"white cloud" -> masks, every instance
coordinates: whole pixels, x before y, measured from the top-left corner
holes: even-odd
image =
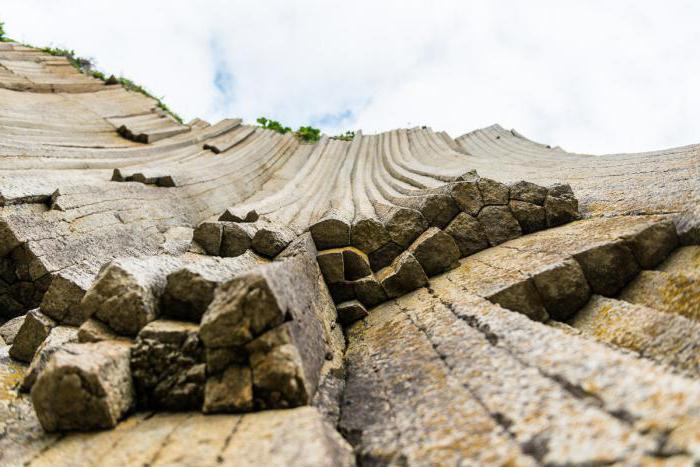
[[[700,5],[692,1],[572,1],[381,1],[244,1],[202,0],[196,2],[152,0],[108,2],[64,0],[2,0],[2,18],[11,37],[38,45],[61,45],[97,59],[100,68],[127,76],[151,89],[186,118],[198,116],[211,120],[238,115],[250,121],[263,114],[293,126],[315,123],[331,134],[357,127],[369,132],[422,124],[449,131],[453,136],[497,122],[516,129],[533,139],[582,152],[616,152],[646,150],[698,142],[700,133],[698,76],[700,72],[700,29],[696,26]]]

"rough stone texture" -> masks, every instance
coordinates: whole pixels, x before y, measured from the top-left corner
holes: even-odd
[[[43,428],[48,431],[65,430],[87,430],[113,427],[134,404],[134,395],[129,364],[130,347],[122,343],[105,341],[97,343],[68,344],[53,354],[45,368],[40,374],[32,388],[31,395],[35,410]]]
[[[342,248],[344,267],[344,279],[351,281],[365,277],[372,274],[372,270],[371,270],[368,257],[361,251],[352,247]]]
[[[522,234],[521,228],[517,221],[507,206],[485,206],[480,212],[478,216],[478,220],[482,227],[491,245],[494,246],[517,237]]]
[[[41,313],[39,310],[31,310],[26,316],[13,340],[12,346],[9,353],[11,357],[22,362],[29,363],[33,358],[37,349],[57,324],[55,321]]]
[[[252,374],[250,368],[236,365],[229,366],[219,374],[213,375],[207,378],[202,409],[206,413],[232,413],[247,412],[253,410],[253,395]]]
[[[504,184],[492,179],[482,178],[478,182],[478,186],[483,200],[483,204],[487,206],[494,205],[506,205],[509,200],[509,187]]]
[[[459,248],[461,256],[468,256],[489,247],[489,241],[480,223],[473,217],[465,213],[461,213],[445,228],[445,233],[451,236]]]
[[[435,275],[455,266],[460,257],[460,251],[454,239],[443,231],[435,227],[431,227],[418,237],[407,251],[412,253],[423,269],[425,273],[429,276]]]
[[[508,205],[512,214],[518,222],[524,234],[535,232],[543,229],[547,227],[546,213],[544,208],[535,204],[517,200],[512,200]]]
[[[47,337],[37,349],[21,385],[21,391],[29,391],[35,382],[38,376],[45,368],[51,356],[63,346],[68,343],[77,341],[78,329],[70,326],[57,326],[52,329]]]
[[[320,268],[325,280],[329,284],[334,284],[339,283],[345,280],[345,271],[343,255],[343,250],[339,248],[319,252],[317,259]]]
[[[578,313],[572,323],[573,327],[601,341],[636,352],[643,356],[674,367],[696,379],[700,374],[700,324],[692,320],[677,315],[662,313],[651,308],[605,297],[596,296]]]
[[[283,251],[295,238],[294,232],[284,226],[267,223],[260,225],[251,242],[251,246],[255,252],[269,258],[273,258]]]
[[[361,303],[367,307],[372,307],[387,300],[387,296],[383,288],[374,276],[368,276],[363,278],[353,281],[354,295]]]
[[[156,408],[168,410],[198,410],[202,406],[204,389],[206,379],[203,348],[198,336],[198,326],[190,323],[165,320],[157,320],[148,324],[140,331],[131,352],[131,370],[139,405],[144,408]]]
[[[657,271],[642,271],[629,286],[622,291],[619,298],[629,302],[647,306],[660,311],[677,314],[700,321],[700,280],[683,274]]]
[[[546,212],[547,225],[551,227],[563,224],[569,222],[578,218],[578,202],[574,196],[570,186],[565,184],[558,184],[549,188],[544,204]]]
[[[259,217],[258,213],[254,210],[246,211],[237,210],[234,206],[225,210],[221,215],[218,220],[226,222],[253,222],[257,221]]]
[[[249,251],[235,258],[204,258],[181,267],[167,276],[167,283],[164,289],[161,301],[161,306],[163,315],[170,318],[195,322],[199,322],[202,316],[213,299],[215,288],[222,283],[264,262],[264,261]]]
[[[575,258],[581,266],[593,292],[606,296],[614,295],[639,272],[639,266],[629,248],[622,241],[610,244],[605,244],[577,254]]]
[[[342,303],[337,305],[338,320],[343,326],[347,326],[367,316],[367,311],[363,304],[356,300]]]
[[[25,319],[24,315],[9,320],[3,324],[0,328],[0,336],[8,346],[13,344],[13,342],[23,323]]]
[[[77,336],[79,342],[98,342],[108,340],[113,340],[124,339],[116,333],[105,324],[100,321],[93,319],[88,319],[79,327]]]
[[[392,264],[377,273],[377,278],[389,298],[393,298],[404,294],[423,286],[428,282],[427,277],[420,264],[410,252],[406,251],[396,258]]]
[[[182,266],[182,260],[175,257],[157,256],[141,258],[123,258],[115,260],[104,266],[93,284],[84,297],[81,304],[87,318],[93,317],[107,324],[119,334],[134,336],[149,322],[155,320],[159,314],[159,302],[166,285],[168,274]]]
[[[208,386],[227,412],[246,404],[254,410],[305,403],[318,407],[232,416],[140,413],[104,433],[53,435],[43,431],[27,397],[14,390],[25,369],[8,357],[8,347],[0,346],[0,465],[346,465],[351,464],[438,465],[693,465],[699,460],[698,382],[673,373],[692,374],[694,342],[691,311],[684,316],[669,311],[691,305],[697,269],[687,250],[676,249],[656,280],[630,287],[631,271],[612,271],[615,262],[598,250],[623,245],[640,268],[654,267],[675,247],[674,232],[659,222],[673,222],[681,245],[698,243],[698,145],[646,153],[593,156],[533,142],[514,131],[494,125],[456,138],[427,127],[394,130],[343,141],[325,136],[311,144],[234,119],[180,124],[160,111],[152,99],[78,73],[63,57],[53,57],[16,43],[0,43],[0,322],[41,306],[58,321],[79,317],[77,302],[104,265],[116,258],[179,256],[185,265],[202,260],[200,254],[220,255],[225,221],[210,222],[230,207],[244,234],[226,247],[256,251],[256,237],[267,225],[283,226],[296,236],[308,232],[336,247],[350,246],[354,227],[373,272],[390,265],[430,226],[446,229],[459,213],[478,215],[483,205],[513,210],[543,205],[549,226],[583,216],[584,220],[522,236],[464,259],[459,266],[425,283],[425,287],[381,305],[347,330],[348,351],[328,289],[336,300],[384,300],[375,276],[325,284],[315,261],[315,248],[301,268],[291,247],[275,256],[290,267],[286,282],[269,290],[297,296],[281,325],[262,330],[243,346],[204,347]],[[545,326],[532,321],[548,318],[576,320],[590,277],[593,287],[612,286],[668,309],[612,314],[621,318],[605,328],[621,340],[603,343],[563,323]],[[93,315],[78,331],[87,340],[105,340],[115,335]],[[154,295],[155,320],[162,309],[161,290],[133,287],[139,297]],[[319,369],[315,391],[307,390],[309,354]],[[332,427],[337,422],[357,450],[353,453]],[[642,342],[645,356],[624,345]],[[300,309],[315,318],[297,324]],[[249,378],[231,378],[237,367]],[[284,243],[272,233],[274,251]],[[317,328],[321,331],[309,338],[301,332]],[[127,296],[117,291],[104,299]],[[542,186],[551,186],[542,202]]]
[[[220,251],[220,255],[224,257],[236,257],[242,255],[251,248],[253,239],[258,230],[257,224],[249,223],[241,223],[225,222],[223,225],[222,238]]]
[[[536,184],[526,181],[520,181],[510,185],[510,200],[516,200],[541,206],[543,205],[547,194],[547,189]]]

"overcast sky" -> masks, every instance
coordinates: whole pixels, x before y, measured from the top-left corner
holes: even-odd
[[[574,151],[600,153],[641,151],[700,142],[700,1],[566,1],[420,1],[202,0],[194,1],[160,0],[0,0],[0,16],[9,37],[35,45],[62,46],[94,59],[101,70],[122,75],[144,85],[187,120],[197,116],[212,122],[225,117],[241,117],[250,122],[263,115],[294,127],[308,123],[330,134],[361,128],[365,133],[425,124],[454,136],[495,123],[516,129],[532,139]]]

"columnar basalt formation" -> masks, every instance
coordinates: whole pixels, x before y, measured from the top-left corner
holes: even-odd
[[[313,144],[229,118],[213,125],[198,119],[180,125],[143,95],[81,75],[64,60],[15,43],[0,43],[0,465],[356,465],[655,465],[700,463],[700,385],[698,378],[700,323],[700,146],[692,146],[650,153],[591,156],[542,145],[495,125],[456,138],[425,127],[356,135],[351,142],[325,137]]]

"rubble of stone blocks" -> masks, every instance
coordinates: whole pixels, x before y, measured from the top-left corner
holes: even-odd
[[[369,308],[427,285],[428,278],[456,267],[459,259],[530,233],[570,222],[578,218],[578,203],[569,185],[555,185],[547,188],[523,181],[508,185],[489,179],[481,178],[474,172],[465,176],[466,180],[446,184],[434,193],[417,196],[409,200],[410,207],[398,206],[388,209],[383,219],[363,219],[351,225],[338,219],[324,219],[313,225],[310,230],[319,249],[318,262],[332,296],[344,321],[349,323],[367,315],[361,308]]]
[[[335,310],[324,286],[315,258],[317,252],[309,234],[296,238],[271,262],[249,251],[233,259],[190,254],[182,257],[162,256],[118,259],[106,264],[80,301],[81,324],[71,315],[71,326],[35,308],[21,320],[11,341],[10,356],[31,364],[21,389],[30,391],[39,419],[46,430],[85,430],[112,427],[132,409],[199,410],[208,413],[236,413],[310,405],[316,392],[328,357],[341,339],[334,324]]]

